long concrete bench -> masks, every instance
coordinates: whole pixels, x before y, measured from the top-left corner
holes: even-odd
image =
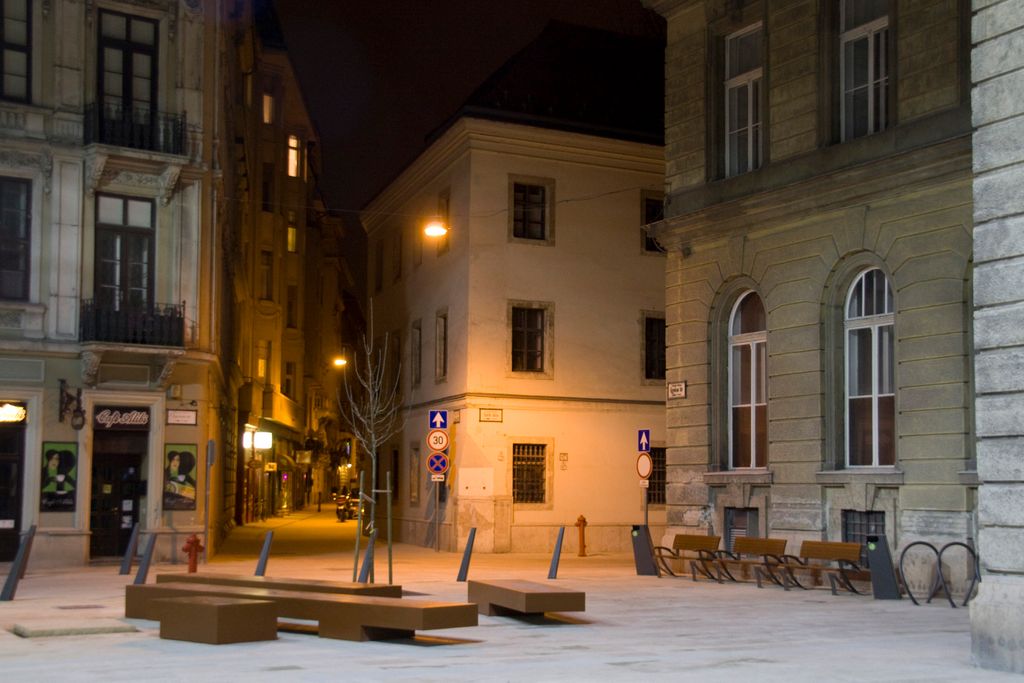
[[[585,611],[585,593],[581,591],[574,591],[550,585],[518,580],[470,581],[467,588],[468,602],[477,603],[480,614],[492,615],[511,612],[519,614],[541,614],[548,612]]]
[[[357,583],[359,582],[340,582],[316,579],[284,578],[233,574],[199,573],[157,574],[156,583],[194,583],[296,591],[364,595],[373,595],[387,597],[402,597],[402,589],[400,585]]]
[[[277,638],[277,621],[275,607],[271,601],[217,596],[189,596],[153,600],[153,608],[159,615],[161,638],[212,644],[221,644],[273,640]]]
[[[277,618],[308,620],[318,622],[320,636],[350,640],[369,640],[411,637],[419,630],[452,628],[478,625],[477,606],[470,603],[452,603],[363,595],[328,594],[309,591],[295,591],[210,584],[163,582],[165,583],[126,586],[125,614],[127,618],[159,620],[163,609],[157,601],[163,598],[209,596],[271,601]]]

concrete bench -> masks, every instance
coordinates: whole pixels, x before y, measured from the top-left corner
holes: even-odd
[[[212,644],[221,644],[273,640],[277,638],[277,620],[274,605],[271,601],[213,596],[191,596],[159,599],[153,601],[153,609],[160,620],[160,638]]]
[[[202,584],[236,586],[250,588],[264,588],[281,590],[394,597],[402,597],[401,585],[357,583],[359,582],[341,582],[313,579],[285,578],[243,575],[201,573],[157,574],[156,583],[198,583]]]
[[[468,602],[477,603],[480,614],[492,615],[511,612],[519,614],[542,614],[546,612],[585,611],[585,593],[581,591],[572,591],[550,585],[517,580],[481,581],[469,580],[468,585]]]
[[[364,595],[350,595],[196,583],[164,583],[126,586],[125,614],[127,618],[159,620],[162,609],[156,600],[173,597],[210,596],[270,601],[278,618],[309,620],[319,623],[319,636],[352,640],[363,640],[410,637],[418,630],[452,628],[478,625],[476,605],[468,603],[450,603]]]

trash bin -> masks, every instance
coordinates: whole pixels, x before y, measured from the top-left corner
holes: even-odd
[[[653,546],[650,535],[649,528],[645,525],[633,525],[631,533],[633,551],[635,563],[636,571],[638,575],[649,575],[660,576],[654,559]]]
[[[900,599],[901,597],[886,536],[882,534],[873,534],[866,537],[867,556],[871,575],[872,591],[875,599]]]

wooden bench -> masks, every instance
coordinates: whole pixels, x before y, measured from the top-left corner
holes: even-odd
[[[763,566],[767,555],[778,556],[785,555],[787,539],[748,537],[739,536],[733,539],[732,550],[721,550],[715,551],[715,568],[719,579],[727,579],[731,581],[738,581],[737,574],[744,579],[752,579],[756,568]]]
[[[671,576],[677,576],[676,572],[671,568],[670,563],[676,561],[683,563],[683,571],[685,571],[685,561],[689,561],[691,577],[695,582],[698,573],[715,581],[721,581],[714,572],[715,554],[720,543],[720,536],[681,534],[675,534],[672,549],[662,546],[654,547],[655,557],[661,568]]]
[[[354,640],[369,640],[413,637],[417,630],[452,628],[478,625],[477,606],[470,603],[450,603],[366,595],[350,595],[196,583],[163,583],[126,586],[125,614],[127,618],[159,620],[163,608],[155,602],[161,598],[211,596],[269,601],[273,604],[276,618],[310,620],[318,623],[320,637]]]
[[[585,611],[585,592],[568,590],[550,585],[517,580],[481,581],[469,580],[467,590],[467,602],[478,604],[479,613],[492,616],[505,613],[526,614],[542,614],[546,612]]]
[[[236,586],[250,588],[264,588],[282,590],[361,595],[372,595],[388,597],[402,597],[402,589],[400,585],[329,581],[316,579],[284,578],[244,575],[233,575],[210,573],[157,574],[156,583],[198,583],[202,584]]]
[[[215,596],[191,596],[159,599],[153,601],[153,609],[160,619],[160,638],[212,644],[222,644],[273,640],[277,638],[277,620],[274,606],[271,601]]]
[[[798,556],[765,554],[763,566],[754,568],[758,587],[762,587],[762,578],[766,578],[788,590],[792,585],[804,589],[809,587],[802,584],[797,578],[798,574],[806,576],[805,580],[811,585],[822,585],[822,577],[828,577],[833,596],[837,594],[837,587],[858,594],[862,593],[851,582],[856,581],[870,581],[870,572],[860,567],[861,551],[861,544],[848,542],[814,541],[808,540],[802,542]]]

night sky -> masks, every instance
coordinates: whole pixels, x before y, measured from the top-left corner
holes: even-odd
[[[551,19],[637,35],[650,35],[663,21],[635,0],[332,0],[274,0],[290,55],[299,76],[304,95],[320,134],[325,168],[324,189],[331,209],[352,213],[365,205],[425,148],[425,137],[455,113],[476,87],[537,35]]]

